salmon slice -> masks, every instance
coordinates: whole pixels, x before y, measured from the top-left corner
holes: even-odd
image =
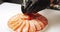
[[[22,20],[17,18],[19,18],[19,15],[16,15],[10,19],[8,23],[8,26],[13,30],[17,30],[20,26],[22,24]]]
[[[29,20],[31,18],[27,15],[21,14],[20,17],[20,19],[25,20]]]
[[[13,27],[13,30],[16,30],[21,26],[22,22],[22,21],[18,23]]]
[[[41,25],[37,22],[39,21],[33,20],[32,21],[34,24],[36,28],[36,30],[41,30]]]
[[[30,24],[29,32],[36,32],[36,29],[34,23],[33,24],[31,20],[30,22],[29,20]]]
[[[13,24],[17,21],[9,21],[8,24],[9,27],[13,27],[12,24]]]
[[[40,24],[41,28],[41,30],[45,27],[43,22],[39,21],[37,22]]]
[[[42,15],[37,18],[37,19],[44,23],[46,26],[48,24],[48,20],[43,16]]]
[[[10,18],[12,19],[9,19],[8,24],[8,26],[12,25],[12,24],[16,23],[19,17],[18,16],[20,15],[16,15]]]
[[[9,25],[12,29],[18,24],[19,24],[18,20],[17,22]]]
[[[26,26],[26,22],[24,21],[18,29],[18,30],[15,31],[22,32],[24,27]]]
[[[16,21],[16,23],[12,23],[14,24],[10,25],[14,27],[19,24],[19,21]]]
[[[22,22],[22,21],[19,22],[18,20],[15,24],[10,26],[10,28],[14,30],[15,31],[16,30],[21,26]]]
[[[23,31],[24,32],[28,32],[29,30],[29,26],[30,26],[28,21],[26,21],[26,26],[24,26]]]

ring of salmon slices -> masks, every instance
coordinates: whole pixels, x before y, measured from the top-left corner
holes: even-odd
[[[14,16],[9,19],[8,23],[8,27],[12,29],[13,31],[22,32],[34,32],[43,30],[44,27],[48,24],[48,20],[43,16],[39,14],[37,14],[30,16],[23,14],[18,14]]]

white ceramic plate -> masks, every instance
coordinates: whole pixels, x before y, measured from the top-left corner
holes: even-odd
[[[19,13],[23,13],[21,11],[21,5],[17,4],[7,3],[2,3],[4,4],[0,5],[0,32],[11,32],[13,31],[9,29],[7,25],[7,23],[10,18],[11,17]],[[49,9],[45,9],[45,10],[38,12],[47,18],[48,20],[48,27],[42,32],[60,32],[60,11],[53,10]]]

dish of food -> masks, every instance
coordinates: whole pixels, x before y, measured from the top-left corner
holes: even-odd
[[[37,14],[30,15],[30,16],[23,14],[18,14],[10,18],[8,22],[8,27],[12,29],[13,31],[18,32],[35,32],[43,30],[48,23],[48,20],[43,16],[37,13]]]

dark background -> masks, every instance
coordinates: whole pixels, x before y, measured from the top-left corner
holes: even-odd
[[[22,0],[0,0],[0,4],[4,2],[16,3],[21,4],[22,2]]]

